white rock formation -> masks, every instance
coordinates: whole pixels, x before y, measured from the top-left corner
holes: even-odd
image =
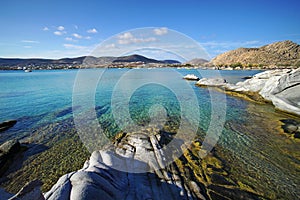
[[[239,92],[258,92],[261,96],[267,100],[272,102],[274,106],[278,109],[299,115],[300,115],[300,68],[292,70],[288,69],[274,70],[267,71],[254,75],[252,78],[245,81],[232,84],[227,83],[221,79],[201,79],[195,84],[200,86],[203,85],[220,87],[224,87],[228,90]]]
[[[194,80],[198,81],[199,79],[196,75],[192,74],[188,74],[182,78],[185,78],[183,79],[190,80]]]
[[[200,192],[204,192],[199,189],[198,193],[192,192],[192,188],[181,179],[179,171],[167,169],[162,165],[163,159],[159,138],[155,135],[149,135],[142,133],[136,133],[134,134],[128,134],[119,141],[103,150],[93,152],[90,158],[81,170],[67,174],[60,178],[57,183],[53,186],[51,190],[44,194],[46,200],[62,200],[66,199],[77,200],[104,199],[108,200],[123,199],[131,200],[132,199],[191,199],[205,199]],[[200,188],[195,182],[193,188]]]
[[[196,82],[196,85],[203,86],[223,86],[227,85],[227,83],[225,79],[219,78],[210,79],[208,78],[203,78]]]

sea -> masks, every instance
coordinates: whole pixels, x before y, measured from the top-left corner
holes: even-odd
[[[175,129],[192,134],[192,137],[199,135],[204,138],[211,133],[217,136],[214,144],[223,148],[222,157],[231,167],[231,172],[236,179],[243,178],[256,191],[260,193],[267,193],[266,197],[285,197],[291,199],[300,195],[299,187],[300,183],[300,146],[299,142],[280,131],[281,125],[280,120],[294,117],[285,113],[277,111],[269,104],[259,104],[226,94],[213,88],[199,87],[195,85],[195,81],[184,80],[183,75],[194,74],[200,78],[219,77],[233,84],[262,71],[256,70],[240,70],[224,71],[192,69],[159,68],[151,69],[122,69],[109,68],[105,69],[40,70],[27,73],[20,70],[12,71],[0,71],[0,122],[10,120],[17,120],[17,125],[4,132],[0,133],[0,144],[10,139],[14,138],[22,140],[32,133],[32,131],[52,123],[61,123],[65,120],[70,119],[74,121],[79,133],[83,127],[98,121],[101,133],[109,138],[121,131],[130,132],[146,126],[167,123]],[[83,117],[88,120],[81,124]]]

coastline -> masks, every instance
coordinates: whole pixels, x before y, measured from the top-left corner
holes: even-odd
[[[44,184],[42,188],[43,192],[49,191],[50,187],[54,185],[58,178],[65,174],[75,171],[82,170],[82,166],[85,160],[90,155],[81,145],[78,136],[74,135],[74,139],[72,139],[72,129],[66,121],[58,121],[56,125],[49,129],[42,126],[40,130],[44,130],[45,135],[53,130],[58,130],[54,136],[53,141],[48,143],[56,147],[49,146],[50,153],[46,151],[43,153],[34,155],[32,159],[23,164],[29,164],[24,171],[19,171],[16,175],[10,176],[14,178],[9,186],[14,188],[15,193],[25,184],[28,179],[38,178],[42,177]],[[251,174],[251,180],[247,180],[247,176],[234,173],[236,171],[250,173],[247,169],[248,166],[237,166],[233,161],[237,159],[233,154],[220,144],[208,158],[208,162],[200,165],[194,160],[201,160],[197,156],[198,147],[203,139],[199,139],[186,155],[185,159],[175,162],[183,169],[181,173],[185,173],[184,166],[187,166],[192,174],[188,177],[200,176],[196,173],[205,170],[201,176],[203,180],[207,180],[209,183],[199,181],[206,186],[213,185],[232,184],[240,190],[253,193],[259,196],[263,196],[267,198],[275,199],[279,195],[273,191],[268,191],[268,194],[264,194],[264,190],[258,187],[253,179],[258,176],[264,176],[259,174]],[[265,142],[271,141],[275,144],[283,145],[284,148],[291,148],[287,154],[297,158],[298,154],[292,152],[297,150],[296,144],[300,141],[295,139],[295,142],[291,142],[290,138],[285,136],[281,128],[281,124],[280,119],[286,119],[293,118],[284,113],[270,113],[267,110],[266,114],[260,114],[259,118],[271,114],[263,124],[257,119],[254,124],[250,119],[247,124],[238,118],[228,119],[226,126],[226,131],[230,131],[234,130],[233,140],[238,140],[242,139],[242,143],[250,137],[257,135],[263,138],[257,138],[257,142],[261,140]],[[254,116],[259,113],[255,112],[255,104],[249,103],[244,104],[254,107],[250,113]],[[216,189],[220,190],[223,187],[210,186],[209,190]],[[233,98],[234,105],[239,104],[240,100]],[[262,104],[262,107],[273,108],[270,104]],[[81,159],[75,165],[71,163],[75,159]],[[63,139],[62,142],[56,145],[56,139]],[[226,195],[227,190],[228,188],[222,190],[222,195]],[[286,143],[292,143],[291,147],[285,147]],[[269,149],[276,151],[276,147],[271,146]],[[260,152],[254,152],[253,156],[260,155]],[[49,165],[55,166],[54,171],[50,169]],[[35,137],[38,137],[39,131],[37,131]],[[279,116],[274,119],[273,114]],[[291,158],[284,158],[286,162]],[[33,136],[32,141],[37,141]],[[23,184],[18,182],[23,179]],[[55,127],[60,125],[62,129]],[[276,158],[275,152],[272,158]],[[223,165],[222,170],[218,166]],[[33,168],[36,173],[32,174]],[[269,127],[264,130],[264,126]],[[285,183],[281,183],[283,188]],[[241,113],[246,111],[239,110]],[[294,191],[293,186],[290,190]],[[222,171],[220,175],[218,170]],[[215,195],[221,193],[215,192]],[[196,174],[192,173],[193,169]],[[20,176],[20,180],[16,178]],[[265,176],[263,180],[267,180]],[[265,185],[263,188],[269,187]],[[264,135],[265,132],[269,134]],[[251,144],[249,147],[253,147]],[[273,175],[267,175],[272,177]],[[242,178],[236,178],[240,176]],[[296,117],[295,119],[299,121]],[[85,156],[83,156],[82,151]]]
[[[241,97],[247,100],[252,101],[259,103],[270,103],[274,105],[276,109],[295,115],[300,116],[300,107],[299,102],[296,101],[300,99],[300,93],[296,93],[300,90],[300,68],[296,69],[284,69],[268,70],[257,74],[250,78],[242,82],[239,82],[235,84],[228,83],[226,80],[218,78],[210,78],[212,79],[203,78],[196,82],[196,85],[202,87],[214,87],[219,89],[217,90],[233,96]]]

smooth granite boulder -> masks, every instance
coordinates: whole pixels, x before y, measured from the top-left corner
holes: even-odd
[[[227,84],[226,80],[221,78],[204,78],[200,79],[200,80],[196,82],[196,85],[203,86],[226,86]]]
[[[257,93],[266,100],[272,102],[277,109],[281,110],[298,115],[300,115],[300,68],[291,70],[289,69],[271,70],[262,72],[255,75],[251,78],[244,81],[233,84],[228,83],[219,78],[215,79],[208,79],[204,78],[199,80],[195,85],[204,86],[215,86],[224,88],[227,90],[237,92],[253,92]]]
[[[150,135],[139,132],[140,133],[127,134],[119,141],[117,141],[101,150],[93,152],[90,158],[81,170],[63,176],[59,180],[52,188],[52,189],[44,194],[45,199],[50,200],[70,199],[74,200],[107,199],[105,200],[124,199],[130,200],[135,199],[205,199],[200,188],[197,183],[189,184],[179,177],[180,171],[171,171],[164,166],[164,159],[162,145],[161,147],[162,136]]]

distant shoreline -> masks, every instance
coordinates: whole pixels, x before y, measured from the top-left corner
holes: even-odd
[[[190,70],[194,69],[203,70],[214,70],[229,71],[233,71],[254,70],[266,70],[287,69],[297,69],[297,67],[291,67],[293,66],[287,67],[277,66],[270,68],[242,68],[222,67],[210,67],[194,66],[190,65],[188,66],[184,65],[180,65],[176,64],[178,65],[155,66],[150,66],[152,65],[146,66],[129,66],[131,65],[125,66],[104,66],[84,67],[79,66],[73,67],[67,67],[47,68],[29,68],[21,69],[17,67],[1,67],[0,65],[0,71],[22,71],[29,70],[33,71],[50,70],[48,71],[55,70],[65,70],[84,69],[157,69],[168,68],[185,69]]]

